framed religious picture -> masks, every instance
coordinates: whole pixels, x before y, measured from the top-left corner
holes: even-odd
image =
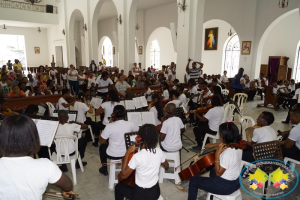
[[[142,53],[143,51],[142,50],[142,46],[139,46],[139,50],[138,51],[139,55],[140,55],[144,54]]]
[[[115,54],[115,47],[113,47],[113,54]]]
[[[242,49],[241,54],[244,55],[250,55],[251,51],[251,41],[243,41],[242,44]]]
[[[218,27],[214,27],[216,28],[211,28],[205,29],[204,42],[204,50],[217,50],[218,42]]]
[[[40,54],[40,47],[34,47],[35,54]]]

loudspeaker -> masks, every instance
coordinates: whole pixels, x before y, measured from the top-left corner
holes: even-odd
[[[53,13],[53,5],[46,5],[46,13]]]
[[[171,34],[172,36],[173,43],[174,51],[177,52],[177,38],[175,24],[173,21],[172,23],[170,23]]]

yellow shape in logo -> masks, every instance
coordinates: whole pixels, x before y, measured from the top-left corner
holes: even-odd
[[[287,187],[289,186],[284,183],[280,185],[280,188],[283,190],[287,188],[289,188]]]
[[[250,189],[251,187],[254,191],[255,190],[257,189],[257,185],[253,183],[254,184],[250,185]]]
[[[254,174],[249,174],[249,180],[251,183],[251,180],[255,179],[259,182],[265,183],[268,179],[268,175],[263,171],[259,168],[258,167]]]
[[[270,177],[270,181],[272,181],[274,183],[278,181],[278,182],[283,179],[287,181],[289,180],[288,178],[289,174],[287,173],[288,174],[283,174],[282,170],[279,168],[278,168],[273,172],[271,173],[269,177]]]

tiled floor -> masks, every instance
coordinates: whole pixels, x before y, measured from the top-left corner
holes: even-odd
[[[81,200],[97,199],[102,200],[114,200],[114,192],[108,189],[108,176],[103,176],[98,172],[100,161],[98,149],[92,146],[91,142],[89,142],[86,151],[85,157],[83,160],[88,162],[87,166],[85,166],[85,170],[83,173],[79,168],[77,171],[77,180],[78,184],[74,187],[74,191],[79,194]],[[265,110],[273,112],[275,117],[275,121],[272,127],[276,130],[288,130],[290,127],[290,125],[285,125],[280,122],[286,118],[287,110],[282,109],[278,111],[274,111],[273,109],[265,108],[257,108],[256,105],[263,102],[257,99],[260,99],[257,96],[255,101],[249,102],[245,105],[244,116],[250,116],[255,120],[261,112]],[[172,182],[165,179],[164,183],[160,184],[161,194],[165,200],[186,200],[188,195],[174,187],[174,185]],[[189,140],[184,140],[183,144],[190,152],[188,153],[184,150],[182,150],[182,161],[186,160],[196,153],[192,149],[193,144]],[[298,192],[294,192],[290,195],[283,199],[300,199],[298,196],[297,196],[300,190],[298,188]],[[243,199],[253,199],[255,198],[249,195],[241,189]],[[192,128],[188,127],[186,133],[190,138],[194,139]],[[199,190],[200,198],[202,200],[206,199],[206,192]],[[54,191],[59,191],[56,187],[49,185],[47,190]],[[71,169],[69,165],[69,170],[66,174],[72,179]],[[299,174],[300,171],[299,166],[296,168]],[[44,197],[44,199],[53,199],[48,197]],[[184,185],[186,186],[189,184],[185,183]]]

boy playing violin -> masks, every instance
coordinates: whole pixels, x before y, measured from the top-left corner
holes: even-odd
[[[242,149],[228,148],[227,147],[228,144],[239,143],[241,139],[237,126],[232,122],[228,122],[220,125],[219,128],[220,139],[221,143],[207,144],[204,148],[209,148],[218,147],[215,153],[215,167],[210,172],[210,177],[195,176],[190,179],[189,188],[189,195],[188,200],[194,200],[197,198],[198,188],[214,194],[221,195],[228,195],[233,193],[238,190],[240,186],[239,181],[240,169],[242,158]]]
[[[123,159],[122,168],[122,174],[121,178],[125,179],[128,178],[133,171],[136,170],[135,179],[135,187],[131,187],[127,185],[120,183],[116,185],[115,190],[115,200],[123,200],[125,196],[127,199],[134,200],[155,200],[159,198],[160,194],[160,190],[158,182],[158,178],[159,170],[162,163],[165,169],[169,169],[169,164],[166,159],[161,149],[157,148],[159,133],[155,126],[150,124],[144,124],[140,129],[138,133],[142,140],[139,152],[133,155],[132,159],[128,162],[129,155],[136,151],[135,146],[130,146],[127,151]]]

